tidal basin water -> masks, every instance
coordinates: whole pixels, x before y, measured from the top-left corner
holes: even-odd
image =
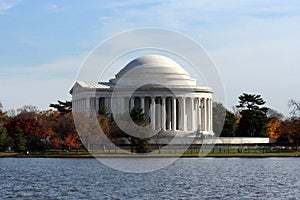
[[[105,166],[94,159],[23,158],[0,158],[0,199],[146,199],[240,199],[300,199],[300,158],[182,158],[169,166],[158,171],[142,174],[126,173],[111,169]]]

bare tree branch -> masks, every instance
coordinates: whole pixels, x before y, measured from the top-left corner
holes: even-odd
[[[300,102],[299,102],[295,100],[291,99],[288,104],[289,108],[293,109],[291,110],[290,114],[295,116],[296,114],[297,116],[298,111],[300,114]]]

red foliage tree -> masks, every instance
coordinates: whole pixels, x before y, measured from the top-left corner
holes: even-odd
[[[31,135],[36,135],[40,137],[44,134],[44,130],[42,126],[35,118],[29,117],[20,117],[19,116],[11,118],[4,122],[4,126],[7,130],[9,137],[13,137],[14,134],[20,129],[23,131],[24,135],[24,136]]]

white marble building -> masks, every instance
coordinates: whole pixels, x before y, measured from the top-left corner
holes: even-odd
[[[121,70],[117,73],[115,77],[108,82],[89,82],[77,81],[71,90],[73,105],[73,110],[79,111],[92,111],[94,110],[98,112],[105,108],[113,114],[127,112],[135,107],[140,107],[145,114],[147,120],[150,124],[151,129],[164,132],[199,133],[206,135],[213,135],[212,126],[212,89],[208,87],[197,86],[196,81],[182,67],[172,60],[166,57],[157,55],[148,55],[137,58],[130,62]]]

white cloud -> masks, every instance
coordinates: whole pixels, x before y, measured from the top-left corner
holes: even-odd
[[[76,78],[77,73],[83,60],[83,56],[76,57],[71,57],[58,60],[51,63],[41,65],[41,66],[28,67],[6,68],[1,69],[2,73],[0,81],[0,101],[3,105],[4,109],[7,110],[12,108],[16,109],[25,105],[35,105],[42,109],[48,109],[49,103],[58,101],[72,98],[68,93]]]
[[[183,32],[204,46],[215,61],[223,77],[227,95],[227,108],[237,104],[237,97],[243,92],[260,93],[267,100],[268,106],[272,107],[287,115],[288,113],[287,102],[289,98],[300,99],[300,94],[298,94],[296,88],[300,83],[299,77],[298,79],[300,58],[297,53],[300,52],[300,1],[281,1],[277,0],[267,1],[254,0],[248,1],[244,1],[228,0],[216,3],[216,1],[206,0],[204,1],[166,1],[158,3],[148,4],[141,9],[135,5],[129,6],[125,9],[120,6],[115,9],[112,18],[101,21],[103,25],[99,31],[101,35],[104,31],[108,35],[133,28],[147,26],[163,27]]]
[[[8,10],[12,8],[21,2],[21,0],[0,0],[0,14],[1,14]]]

